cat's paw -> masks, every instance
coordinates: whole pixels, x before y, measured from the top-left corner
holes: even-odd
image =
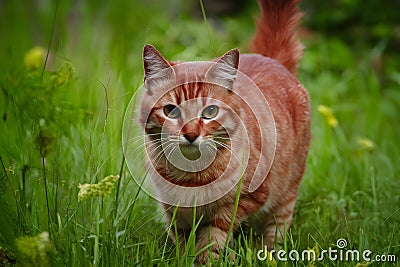
[[[210,226],[202,229],[199,231],[198,238],[196,245],[196,251],[202,251],[198,256],[198,261],[204,264],[210,261],[211,258],[216,261],[218,261],[220,256],[220,252],[224,250],[224,244],[226,243],[227,233],[224,231],[218,228]],[[209,247],[203,251],[201,250],[207,247]]]
[[[217,261],[219,260],[220,256],[219,252],[217,250],[215,251],[211,251],[207,250],[202,252],[197,256],[197,260],[200,264],[208,266],[211,266],[212,262]]]
[[[197,261],[198,263],[207,266],[214,266],[215,263],[223,264],[225,266],[234,265],[236,260],[236,256],[234,253],[230,253],[227,255],[222,251],[221,250],[217,250],[213,251],[207,250],[208,251],[203,251],[199,256],[198,254]],[[222,263],[220,260],[222,257]]]

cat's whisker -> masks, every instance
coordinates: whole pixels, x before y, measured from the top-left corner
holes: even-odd
[[[232,151],[231,146],[217,140],[213,139],[211,139],[212,143],[213,141],[214,143],[215,144],[229,150],[231,153]]]
[[[168,140],[174,142],[179,142],[180,140],[180,136],[174,135],[172,135],[168,137]]]
[[[168,140],[164,141],[165,140],[157,140],[157,141],[152,147],[148,147],[147,150],[149,156],[153,156],[155,152],[156,154],[157,152],[157,158],[162,154],[166,151],[165,150],[169,148],[171,144]]]
[[[155,155],[154,154],[162,145],[163,147],[164,148],[160,151],[161,153],[168,148],[171,142],[172,141],[168,139],[170,138],[162,137],[159,139],[147,141],[146,144],[151,143],[153,143],[146,147],[147,152],[151,157]],[[158,158],[160,156],[160,152],[156,157]],[[172,142],[174,142],[173,140]]]
[[[161,141],[157,141],[159,142],[154,142],[145,147],[146,151],[150,154],[152,154],[152,152],[157,151],[159,147],[160,148],[163,145]]]
[[[154,142],[158,142],[162,140],[160,139],[151,140],[141,139],[143,140],[137,139],[139,140],[135,140],[137,141],[132,144],[135,144],[140,141],[144,142],[142,143],[144,144],[153,143]]]
[[[160,143],[162,142],[155,142],[151,144],[146,147],[145,148],[145,152],[148,158],[150,158],[154,157],[154,154],[158,152],[158,148],[163,145]]]
[[[129,146],[137,146],[135,145],[143,143],[147,140],[144,138],[140,139],[137,139],[128,141],[126,144]]]
[[[172,144],[173,146],[171,150],[171,152],[170,150],[167,156],[166,154],[167,162],[166,160],[167,169],[169,169],[169,165],[170,167],[172,163],[171,163],[169,159],[170,159],[172,152],[173,154],[178,147],[178,145],[176,144]]]
[[[215,145],[218,145],[228,150],[234,159],[235,158],[238,162],[242,162],[241,161],[236,154],[232,151],[231,147],[223,143],[213,139],[212,140],[213,143],[214,141]],[[217,149],[217,153],[222,153],[216,148],[218,147],[214,147]]]
[[[146,147],[146,151],[148,159],[152,159],[151,162],[153,162],[153,167],[157,167],[160,162],[165,154],[165,150],[167,150],[173,145],[175,144],[171,143],[167,140],[163,142],[162,140],[153,140],[155,141],[150,141],[145,144],[151,143],[150,145]],[[146,159],[147,158],[142,159],[145,161]]]
[[[169,149],[170,147],[175,145],[174,143],[170,143],[168,144],[164,147],[163,148],[155,158],[156,160],[157,158],[157,161],[155,165],[157,167],[160,161],[163,157],[163,154],[166,160],[166,164],[169,164],[169,160],[168,159],[165,155],[165,151]]]
[[[153,157],[154,155],[154,153],[159,152],[157,153],[163,152],[163,149],[160,150],[162,151],[158,151],[160,147],[163,147],[165,143],[164,143],[160,141],[161,142],[158,142],[154,144],[153,143],[151,147],[147,147],[146,150],[148,154],[149,157]],[[158,155],[157,156],[158,158]]]
[[[129,147],[134,147],[134,149],[129,153],[133,153],[141,149],[150,148],[156,144],[160,143],[162,141],[160,140],[138,140],[135,142],[130,144]],[[139,144],[139,141],[143,141],[141,142]]]
[[[237,135],[230,137],[226,137],[215,135],[214,135],[211,137],[218,139],[226,140],[235,141],[233,140],[240,141],[244,141],[248,140],[248,137],[237,136]]]
[[[128,141],[136,140],[141,138],[145,138],[144,139],[148,136],[166,135],[169,135],[166,133],[158,133],[148,134],[146,133],[141,135],[135,136],[133,137],[128,139],[127,141],[130,142]]]
[[[135,147],[132,151],[129,152],[132,153],[133,153],[137,151],[142,148],[145,149],[147,147],[149,148],[161,142],[161,140],[149,140],[151,141],[144,142]],[[137,142],[133,143],[133,144],[137,144],[135,143]]]
[[[211,154],[213,154],[214,150],[217,154],[218,153],[218,149],[214,146],[213,146],[210,144],[206,144],[206,147]]]
[[[171,157],[171,155],[175,150],[178,146],[177,146],[175,142],[172,141],[171,144],[172,148],[169,152],[168,150],[168,155],[166,155],[167,159],[170,159]],[[165,152],[167,152],[166,150]]]

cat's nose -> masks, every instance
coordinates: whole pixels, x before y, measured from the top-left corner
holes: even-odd
[[[192,143],[198,138],[198,133],[194,132],[188,132],[190,133],[186,133],[183,135],[187,141],[188,140],[191,144]]]

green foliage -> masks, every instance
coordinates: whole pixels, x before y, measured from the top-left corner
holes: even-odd
[[[67,61],[62,64],[57,71],[50,71],[43,69],[45,51],[42,48],[36,47],[26,53],[24,62],[25,68],[18,71],[5,70],[2,74],[1,79],[2,108],[4,133],[12,135],[18,132],[20,140],[13,138],[5,138],[0,141],[1,147],[6,150],[11,150],[9,141],[22,142],[29,139],[28,143],[36,143],[41,155],[47,155],[51,150],[56,137],[66,133],[66,129],[79,118],[80,111],[74,107],[73,103],[65,102],[65,90],[72,90],[74,78],[74,69],[71,63]]]
[[[153,1],[52,1],[39,4],[15,0],[0,3],[0,36],[8,36],[0,41],[0,211],[0,262],[30,265],[71,266],[154,266],[191,265],[194,261],[194,232],[186,245],[187,253],[182,257],[167,236],[167,231],[174,231],[174,224],[166,229],[157,202],[141,191],[125,166],[121,142],[123,115],[131,98],[143,80],[141,57],[143,44],[150,43],[156,45],[166,57],[175,60],[207,60],[237,46],[245,51],[254,29],[252,16],[257,10],[255,3],[238,15],[217,20],[194,19],[187,10],[187,5],[178,1],[167,2]],[[284,250],[312,248],[316,251],[329,247],[340,238],[346,238],[349,248],[373,250],[375,254],[400,254],[398,230],[400,226],[399,147],[400,74],[396,32],[397,3],[346,1],[306,1],[302,4],[307,12],[305,38],[306,49],[300,67],[299,78],[310,92],[313,110],[312,139],[306,174],[302,183],[293,224],[283,244]],[[239,232],[231,249],[227,249],[226,254],[236,255],[232,266],[345,266],[345,262],[281,262],[274,260],[268,263],[257,260],[257,237]],[[89,184],[109,195],[78,201],[79,184]],[[111,173],[118,173],[120,178],[105,186],[101,179]],[[44,246],[39,246],[39,237],[45,232],[49,233]],[[134,174],[145,174],[142,162],[138,162]],[[218,264],[229,264],[229,257],[224,257]]]
[[[16,245],[19,255],[20,263],[25,266],[49,266],[49,255],[53,251],[53,247],[49,239],[49,235],[47,232],[43,232],[34,237],[20,237],[15,240]]]
[[[376,40],[380,38],[387,38],[395,31],[398,26],[398,18],[397,11],[400,7],[400,3],[396,1],[385,2],[353,0],[320,1],[312,0],[307,0],[302,3],[303,8],[306,12],[306,20],[308,25],[315,29],[321,30],[327,33],[333,33],[337,36],[338,34],[351,40],[354,33],[358,33],[363,40]],[[397,41],[399,41],[398,36],[397,37]]]

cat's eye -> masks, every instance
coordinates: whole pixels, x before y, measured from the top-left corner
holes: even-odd
[[[201,117],[204,119],[211,119],[215,117],[218,113],[218,106],[214,105],[211,105],[207,107],[202,111]]]
[[[170,118],[176,119],[181,117],[181,113],[178,107],[175,106],[171,104],[164,106],[163,110],[165,115]]]

